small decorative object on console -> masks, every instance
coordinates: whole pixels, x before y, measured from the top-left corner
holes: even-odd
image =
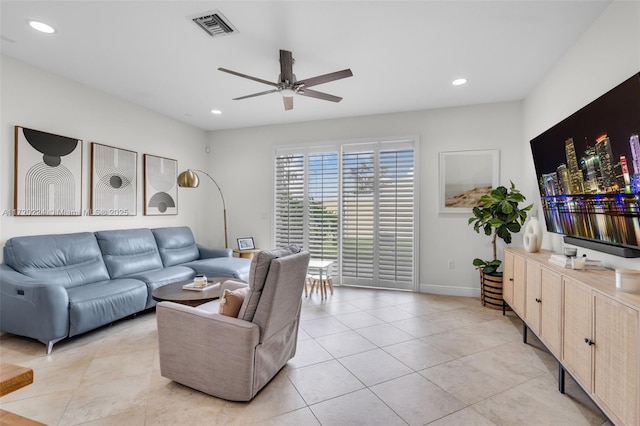
[[[525,228],[523,240],[525,250],[528,252],[536,252],[540,251],[542,244],[543,235],[542,230],[542,226],[535,216],[531,216]]]
[[[616,288],[620,290],[625,292],[636,293],[640,293],[640,270],[618,269],[615,270],[616,280]]]

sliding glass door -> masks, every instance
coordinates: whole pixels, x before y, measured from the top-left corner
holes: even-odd
[[[352,285],[414,290],[417,275],[415,264],[416,204],[414,200],[416,189],[414,173],[415,156],[413,140],[362,143],[320,148],[289,148],[277,150],[275,157],[275,240],[278,246],[293,243],[301,244],[311,252],[312,258],[337,261],[339,277],[335,280],[345,285]]]

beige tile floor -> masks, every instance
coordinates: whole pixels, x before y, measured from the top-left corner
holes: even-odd
[[[57,344],[51,355],[46,357],[44,344],[8,334],[0,335],[0,360],[34,368],[34,384],[3,397],[0,402],[2,408],[51,425],[197,425],[201,424],[326,425],[600,425],[609,423],[571,378],[567,378],[567,392],[563,395],[557,392],[557,363],[532,334],[526,346],[521,339],[521,321],[511,312],[504,318],[500,312],[482,308],[478,299],[341,287],[324,302],[316,293],[304,299],[297,355],[251,403],[228,402],[195,391],[160,377],[154,310]]]

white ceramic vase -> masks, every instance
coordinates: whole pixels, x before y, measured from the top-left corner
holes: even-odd
[[[543,236],[542,226],[541,225],[537,218],[532,216],[526,226],[523,239],[524,247],[527,252],[537,252],[541,249]]]

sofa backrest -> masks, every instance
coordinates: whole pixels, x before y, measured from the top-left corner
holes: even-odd
[[[200,255],[191,229],[186,226],[181,227],[174,227],[156,228],[151,230],[155,238],[160,256],[163,264],[166,267],[172,266],[199,259]]]
[[[29,277],[42,280],[43,284],[61,285],[65,287],[71,287],[110,279],[109,274],[103,260],[102,255],[94,234],[89,232],[80,233],[15,237],[8,240],[4,247],[4,262],[13,269]]]
[[[264,288],[273,260],[299,253],[302,249],[297,245],[290,245],[290,246],[267,251],[266,250],[256,253],[252,259],[250,269],[249,284],[250,290],[243,303],[239,312],[238,318],[248,321],[253,321],[254,316]],[[305,278],[306,276],[306,267],[305,269]]]
[[[150,229],[144,228],[139,229],[130,229],[101,231],[95,232],[95,235],[104,259],[105,264],[112,279],[118,278],[136,273],[160,269],[163,267],[162,262],[154,236]]]

